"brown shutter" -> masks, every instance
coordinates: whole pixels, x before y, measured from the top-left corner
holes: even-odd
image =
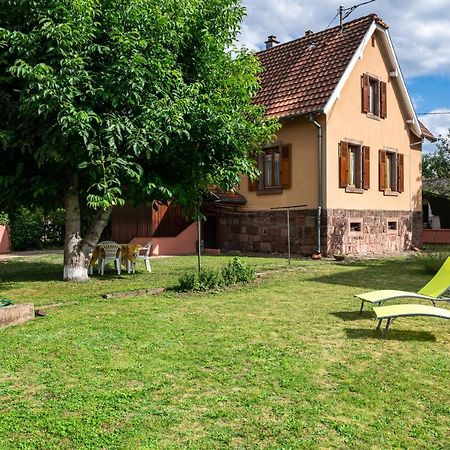
[[[370,108],[370,84],[369,77],[367,74],[363,74],[362,79],[362,112],[364,113],[368,113]]]
[[[363,189],[367,190],[370,186],[370,147],[366,146],[362,146],[363,160]]]
[[[256,191],[258,188],[258,178],[252,179],[248,175],[248,190],[251,191]]]
[[[343,188],[347,187],[348,183],[348,156],[349,148],[347,142],[341,141],[339,144],[339,188]]]
[[[399,193],[404,192],[404,155],[399,153],[397,156],[398,160],[397,169],[398,167],[398,178],[397,183],[398,187],[397,189]]]
[[[387,116],[387,85],[386,83],[381,81],[380,84],[380,117],[382,118],[386,118]]]
[[[382,150],[379,150],[379,190],[383,192],[386,188],[386,151]]]
[[[292,148],[291,144],[286,144],[281,146],[281,163],[280,168],[281,172],[281,176],[280,176],[282,188],[286,189],[291,187],[291,175],[292,167],[291,169]]]

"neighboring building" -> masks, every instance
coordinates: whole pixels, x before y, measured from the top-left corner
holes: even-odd
[[[318,33],[308,32],[300,39],[277,45],[272,35],[266,43],[267,49],[258,53],[263,69],[261,80],[262,86],[255,101],[266,107],[267,116],[278,118],[282,125],[275,141],[264,148],[257,162],[262,174],[259,180],[252,181],[243,176],[239,191],[247,200],[246,205],[231,209],[217,208],[218,243],[224,251],[239,250],[244,252],[285,253],[287,248],[286,212],[275,208],[304,204],[305,208],[291,211],[291,249],[293,253],[358,254],[399,252],[421,245],[422,216],[421,185],[421,154],[423,137],[432,138],[431,133],[418,121],[395,54],[386,24],[377,15],[370,15]]]

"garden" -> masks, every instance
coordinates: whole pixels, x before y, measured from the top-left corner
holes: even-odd
[[[431,277],[417,257],[337,262],[330,260],[293,260],[289,267],[283,259],[241,257],[240,262],[259,275],[253,281],[205,291],[184,293],[177,291],[181,274],[195,273],[196,257],[153,258],[151,274],[139,266],[136,274],[119,276],[111,270],[82,284],[60,282],[62,256],[52,254],[0,260],[1,296],[18,303],[31,301],[46,314],[26,324],[1,330],[0,369],[0,448],[10,449],[236,448],[447,448],[450,423],[450,389],[447,376],[450,371],[450,330],[445,320],[416,317],[397,319],[386,341],[380,338],[370,306],[361,315],[354,294],[380,288],[416,291]],[[203,266],[217,276],[234,263],[232,257],[203,257]],[[167,288],[161,294],[105,298],[107,294],[155,288]]]

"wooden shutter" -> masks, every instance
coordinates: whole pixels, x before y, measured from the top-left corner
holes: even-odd
[[[256,191],[258,188],[258,178],[252,179],[248,175],[248,190],[251,191]]]
[[[379,190],[382,191],[386,190],[386,151],[382,150],[379,150]]]
[[[363,162],[363,189],[367,190],[370,186],[370,147],[366,146],[362,146]]]
[[[404,192],[404,155],[399,153],[397,156],[398,159],[397,164],[398,176],[397,185],[397,189],[399,193]]]
[[[280,168],[281,172],[280,176],[282,188],[286,189],[291,187],[291,174],[292,170],[291,165],[292,152],[292,148],[291,144],[285,144],[281,146],[281,161]]]
[[[382,118],[386,118],[387,116],[387,85],[386,83],[381,81],[380,84],[380,117]]]
[[[367,74],[363,74],[362,79],[362,112],[364,113],[368,113],[370,109],[370,80],[368,75]]]
[[[341,141],[339,144],[339,188],[343,188],[347,187],[348,183],[348,159],[349,147],[347,142]]]

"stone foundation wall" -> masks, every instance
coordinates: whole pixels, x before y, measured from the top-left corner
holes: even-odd
[[[421,212],[368,210],[352,210],[331,209],[323,211],[321,228],[322,254],[326,256],[341,253],[349,255],[377,255],[401,253],[414,247],[421,247],[422,217]],[[245,253],[278,254],[287,255],[287,224],[286,211],[271,210],[267,211],[237,212],[233,213],[218,212],[219,232],[218,241],[223,252],[239,251]],[[290,212],[291,255],[312,255],[317,249],[316,228],[317,210],[294,210]],[[359,230],[354,227],[359,223]]]
[[[288,250],[287,237],[287,219],[286,211],[271,210],[267,211],[237,212],[233,213],[219,213],[219,239],[220,247],[223,252],[238,251],[246,253],[281,254],[287,254]],[[307,254],[313,254],[316,250],[316,220],[317,210],[290,210],[291,255]],[[323,225],[321,234],[324,243],[326,236],[326,225]]]
[[[327,254],[341,253],[351,255],[378,255],[398,253],[409,250],[414,246],[420,247],[421,243],[422,215],[416,212],[412,214],[408,211],[357,210],[348,210],[335,209],[327,211]]]

